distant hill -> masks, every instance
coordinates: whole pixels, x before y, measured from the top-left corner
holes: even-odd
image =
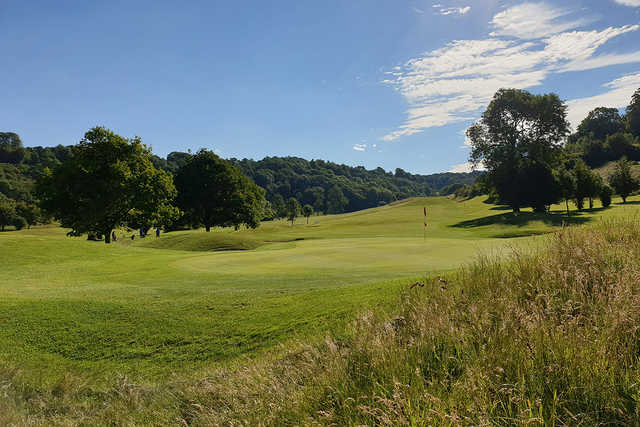
[[[368,170],[361,166],[353,167],[322,160],[307,160],[296,157],[268,157],[259,161],[245,159],[241,160],[231,159],[231,162],[266,190],[267,199],[273,201],[278,195],[285,199],[293,196],[303,204],[310,204],[318,211],[335,213],[356,211],[381,205],[409,197],[437,195],[441,190],[453,184],[472,185],[483,172],[461,173],[448,172],[429,175],[411,174],[399,168],[392,172],[379,168]],[[332,209],[331,200],[338,191],[344,197],[342,209]]]
[[[266,190],[267,199],[273,202],[280,197],[285,200],[293,196],[303,204],[311,204],[318,211],[335,213],[355,211],[381,205],[409,197],[436,195],[447,187],[473,184],[483,172],[463,173],[441,173],[429,175],[412,174],[398,168],[392,173],[380,168],[368,170],[361,166],[353,167],[322,160],[307,160],[296,157],[268,157],[258,161],[247,159],[230,159],[231,163]],[[71,155],[70,146],[42,147],[22,147],[18,135],[11,134],[15,147],[0,156],[0,197],[8,197],[17,200],[30,201],[34,199],[33,190],[35,181],[47,167],[52,168],[58,165]],[[153,156],[155,166],[173,173],[190,157],[190,153],[172,152],[165,158]]]

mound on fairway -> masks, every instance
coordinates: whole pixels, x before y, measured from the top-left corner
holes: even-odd
[[[249,250],[258,248],[264,243],[250,235],[234,233],[227,230],[223,231],[204,233],[195,233],[187,231],[179,231],[168,233],[159,238],[151,236],[133,241],[133,246],[149,248],[178,250],[189,251],[218,251],[241,250]],[[125,238],[124,242],[128,242]]]

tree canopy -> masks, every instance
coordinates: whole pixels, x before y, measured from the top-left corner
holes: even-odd
[[[136,210],[151,215],[168,205],[177,194],[171,178],[168,173],[153,167],[150,150],[144,145],[139,137],[128,139],[118,135],[102,127],[96,127],[86,132],[83,140],[72,148],[72,155],[60,165],[45,173],[38,183],[38,193],[43,208],[60,221],[62,226],[70,228],[72,236],[88,233],[105,236],[105,243],[110,243],[112,229],[125,224],[131,211]]]
[[[475,165],[483,164],[488,170],[487,180],[495,189],[502,201],[510,205],[516,213],[521,207],[532,206],[537,210],[543,210],[551,201],[546,192],[540,190],[541,183],[549,184],[554,181],[553,168],[559,164],[562,144],[569,132],[569,124],[566,119],[566,106],[555,94],[535,95],[523,90],[513,89],[500,89],[495,95],[479,121],[466,130],[472,147],[471,160]]]
[[[229,162],[210,151],[203,149],[196,154],[188,158],[184,164],[176,172],[175,181],[178,192],[177,204],[185,213],[185,219],[192,225],[204,225],[207,231],[216,226],[231,226],[238,227],[242,225],[255,229],[259,224],[263,214],[264,202],[264,191]]]
[[[620,195],[625,203],[627,198],[631,193],[639,188],[640,184],[636,178],[632,176],[630,165],[627,159],[623,158],[616,163],[615,171],[609,178],[609,183],[615,192]]]
[[[624,131],[625,124],[623,119],[616,108],[598,107],[588,113],[587,117],[582,120],[577,129],[576,137],[589,136],[599,140],[603,140],[609,135]]]

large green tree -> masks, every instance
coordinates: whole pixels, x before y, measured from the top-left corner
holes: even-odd
[[[501,200],[517,212],[524,206],[532,206],[537,210],[543,210],[550,201],[546,195],[531,188],[541,177],[544,182],[553,181],[552,171],[559,164],[562,144],[569,132],[569,124],[566,119],[566,105],[555,94],[535,95],[523,90],[511,89],[500,89],[495,95],[479,121],[466,130],[472,147],[470,159],[474,165],[484,165],[487,169],[487,181],[495,190]]]
[[[178,170],[175,177],[175,181],[178,192],[177,204],[184,211],[187,219],[193,225],[204,225],[207,232],[214,226],[233,226],[237,228],[241,225],[253,228],[258,226],[263,215],[264,199],[264,191],[251,180],[242,174],[239,169],[210,151],[203,149],[188,159]]]
[[[143,145],[139,137],[128,139],[118,135],[102,127],[96,127],[86,132],[83,140],[72,148],[72,156],[52,171],[48,170],[38,183],[38,192],[42,207],[60,221],[62,226],[71,228],[70,235],[80,235],[85,233],[104,235],[106,244],[111,242],[111,230],[125,223],[131,211],[136,210],[151,215],[169,204],[176,194],[171,175],[166,172],[157,169],[152,165],[150,149]]]
[[[624,131],[624,121],[616,108],[598,107],[588,113],[587,117],[582,120],[577,129],[577,136],[591,136],[596,139],[603,140],[608,136],[620,132]]]
[[[640,186],[640,184],[636,178],[632,175],[629,161],[625,158],[624,158],[616,162],[614,173],[609,178],[609,183],[616,193],[622,197],[624,203],[626,203],[626,199],[632,192],[637,190]]]

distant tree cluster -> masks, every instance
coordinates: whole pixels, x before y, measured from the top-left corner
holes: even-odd
[[[628,196],[639,188],[638,182],[632,174],[628,158],[640,158],[640,139],[635,126],[640,110],[640,89],[635,93],[624,117],[614,108],[599,107],[590,112],[571,136],[566,116],[566,105],[555,94],[535,95],[523,90],[500,89],[478,121],[466,131],[472,147],[470,158],[475,165],[484,165],[488,173],[475,184],[478,192],[484,189],[493,194],[496,200],[508,205],[517,213],[522,207],[530,207],[539,212],[545,212],[551,204],[564,200],[568,212],[570,199],[581,211],[588,200],[589,208],[594,206],[594,199],[599,198],[604,207],[610,206],[612,193],[619,194],[625,203]],[[588,166],[596,166],[612,160],[617,160],[615,171],[608,179],[608,184]],[[472,192],[473,186],[446,189],[455,194]]]

